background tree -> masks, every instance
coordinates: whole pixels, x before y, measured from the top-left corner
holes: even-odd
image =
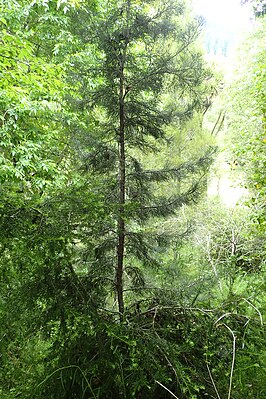
[[[265,52],[263,48],[265,23],[265,18],[258,23],[256,30],[241,51],[242,54],[252,50],[253,56],[245,66],[239,67],[238,71],[241,81],[237,80],[232,83],[228,96],[230,103],[229,113],[230,131],[233,144],[231,144],[233,155],[238,162],[238,169],[244,171],[243,175],[244,183],[251,196],[249,203],[254,212],[254,221],[257,220],[257,227],[263,229],[264,211],[264,189],[265,183],[262,171],[264,167],[265,141],[265,71],[264,64]],[[234,100],[232,96],[233,92],[237,96],[238,91],[238,96]],[[245,97],[245,103],[242,101]]]
[[[60,197],[59,192],[68,180],[66,169],[69,164],[70,152],[67,148],[67,137],[62,128],[62,107],[63,103],[62,88],[63,65],[58,63],[53,51],[58,39],[55,24],[66,27],[66,19],[63,12],[52,13],[50,5],[56,9],[56,2],[49,2],[19,2],[1,2],[1,101],[0,105],[1,121],[0,157],[1,201],[0,219],[1,233],[1,344],[3,355],[1,369],[1,396],[6,397],[16,396],[19,380],[27,376],[27,384],[18,388],[19,392],[29,388],[42,368],[38,363],[47,347],[38,332],[44,322],[43,316],[48,309],[40,299],[42,295],[39,283],[44,278],[42,288],[49,279],[49,264],[51,273],[50,282],[63,271],[58,265],[59,253],[67,253],[66,242],[67,231],[58,228],[63,219],[59,218],[56,223],[52,223],[55,210],[53,201],[47,201],[56,193]],[[48,297],[54,291],[47,286],[43,289]],[[30,363],[35,365],[33,373],[28,373]],[[40,271],[42,267],[47,270],[40,278]],[[42,312],[39,307],[43,303]],[[33,318],[37,323],[32,323]]]
[[[266,5],[265,0],[241,0],[241,2],[242,4],[251,3],[253,7],[254,12],[256,16],[256,17],[260,17],[264,15],[266,11]]]

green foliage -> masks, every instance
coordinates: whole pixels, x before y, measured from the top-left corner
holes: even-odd
[[[1,2],[1,89],[0,114],[1,118],[0,211],[0,290],[1,398],[77,398],[168,398],[174,395],[180,399],[208,397],[260,398],[265,396],[265,386],[256,380],[257,372],[262,382],[265,370],[265,341],[262,320],[265,313],[261,292],[265,284],[263,278],[264,258],[259,248],[262,243],[262,234],[250,239],[249,231],[235,222],[237,252],[232,253],[232,225],[190,223],[186,218],[186,206],[197,201],[206,188],[206,176],[214,153],[207,143],[214,138],[202,130],[202,116],[206,111],[206,96],[214,91],[209,82],[211,75],[195,45],[196,38],[202,27],[202,20],[193,20],[182,2],[148,2],[26,0]],[[257,100],[257,118],[263,113],[262,60],[259,56],[257,79],[252,80]],[[124,307],[117,306],[119,292],[124,300]],[[215,217],[206,211],[203,220]],[[119,266],[119,251],[123,248],[122,262]]]
[[[230,131],[234,140],[233,152],[238,161],[239,165],[245,172],[246,185],[252,196],[250,203],[255,212],[254,217],[263,230],[264,210],[264,202],[265,194],[264,189],[265,183],[263,171],[265,164],[265,50],[263,46],[265,38],[265,21],[263,18],[258,25],[256,31],[242,51],[245,57],[248,51],[252,51],[252,58],[247,60],[246,64],[241,66],[239,73],[239,80],[235,81],[231,87],[229,116],[230,114]]]
[[[170,1],[165,4],[158,2],[148,4],[132,1],[127,3],[107,5],[101,2],[101,15],[96,14],[92,23],[91,16],[84,8],[78,9],[72,20],[72,31],[79,45],[76,52],[69,57],[69,79],[76,84],[69,92],[68,104],[71,112],[77,115],[70,122],[69,129],[73,137],[84,175],[96,174],[99,178],[107,212],[109,212],[108,225],[102,227],[100,237],[97,230],[90,238],[95,244],[95,257],[91,254],[91,264],[107,272],[106,279],[111,282],[110,289],[133,290],[139,288],[130,282],[144,283],[143,276],[148,265],[158,267],[157,254],[162,242],[166,240],[155,227],[154,220],[174,214],[184,204],[197,200],[202,188],[200,178],[204,176],[212,159],[212,153],[205,144],[185,162],[180,156],[172,163],[169,156],[167,145],[174,146],[187,122],[193,115],[202,110],[208,88],[207,79],[212,75],[204,65],[201,55],[195,50],[194,43],[203,21],[190,19],[182,5]],[[118,267],[118,253],[126,252],[126,256],[121,255],[123,267]],[[154,166],[154,153],[158,155]],[[111,281],[119,277],[120,283]],[[123,243],[118,251],[118,242]],[[184,15],[186,23],[182,21]]]
[[[228,293],[231,306],[237,307],[238,313],[242,312],[247,319],[245,326],[248,328],[243,337],[242,347],[236,360],[234,383],[236,391],[235,398],[244,395],[251,398],[265,396],[265,353],[263,336],[265,328],[263,324],[265,316],[265,297],[264,293],[265,279],[265,246],[264,242],[265,230],[265,177],[263,172],[265,164],[265,52],[264,44],[265,40],[265,18],[261,18],[257,23],[256,27],[246,44],[242,46],[240,53],[241,59],[238,64],[237,75],[230,87],[226,92],[229,137],[228,141],[232,159],[236,160],[243,184],[247,190],[249,195],[245,203],[245,208],[240,212],[237,208],[238,220],[234,215],[234,224],[227,222],[227,229],[223,229],[224,239],[220,234],[220,241],[214,253],[210,254],[212,263],[219,275],[221,268],[218,263],[222,263],[227,276]],[[257,322],[250,325],[250,316],[252,311],[257,312],[256,318]],[[225,284],[221,273],[220,278],[220,284]],[[228,256],[231,248],[231,256]],[[212,245],[216,245],[214,240]],[[245,58],[246,62],[241,61]]]
[[[1,46],[2,50],[0,58],[1,68],[1,91],[0,114],[1,141],[0,176],[2,185],[1,190],[2,195],[8,195],[12,192],[13,199],[11,201],[23,201],[23,197],[29,197],[42,190],[54,180],[56,175],[59,176],[64,167],[63,158],[61,154],[63,145],[58,139],[62,132],[58,117],[61,107],[61,100],[59,94],[62,89],[61,77],[63,72],[62,68],[54,63],[52,59],[48,61],[39,56],[33,37],[33,28],[35,24],[44,25],[37,17],[34,22],[30,20],[34,11],[26,4],[19,5],[15,2],[5,2],[1,10],[3,27],[1,34]],[[9,190],[12,184],[13,190]]]

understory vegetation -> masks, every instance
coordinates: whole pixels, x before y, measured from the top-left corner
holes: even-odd
[[[200,39],[205,20],[194,15],[189,1],[179,0],[0,0],[1,49],[0,60],[0,291],[0,397],[4,399],[127,399],[202,399],[266,399],[265,270],[266,245],[265,170],[266,163],[265,54],[265,19],[263,10],[258,12],[254,31],[240,48],[240,58],[232,78],[227,80],[205,61]],[[210,196],[208,189],[220,159],[230,181],[235,179],[245,194],[233,207],[225,205],[217,188],[216,195]],[[221,140],[227,151],[221,151]]]

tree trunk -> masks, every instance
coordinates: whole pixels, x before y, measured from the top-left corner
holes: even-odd
[[[126,57],[127,46],[129,42],[129,26],[131,1],[127,0],[126,7],[126,13],[127,25],[124,51],[120,53],[119,66],[120,73],[119,84],[119,134],[118,145],[119,167],[118,176],[119,198],[118,224],[117,228],[118,232],[117,256],[116,275],[116,290],[120,320],[122,323],[124,316],[124,306],[123,283],[124,256],[125,246],[125,169],[125,97],[127,93],[125,86],[124,68]]]
[[[124,210],[125,202],[125,131],[124,88],[124,81],[123,66],[121,66],[120,84],[119,105],[119,138],[118,142],[119,160],[119,171],[118,175],[119,195],[119,203],[118,226],[118,237],[117,254],[116,277],[116,288],[119,312],[121,321],[123,320],[124,310],[123,285],[123,276],[124,256],[125,234],[125,223],[124,216],[125,208]]]

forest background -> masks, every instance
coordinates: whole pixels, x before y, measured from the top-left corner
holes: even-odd
[[[1,0],[0,109],[0,247],[1,255],[0,344],[1,348],[0,393],[3,399],[26,398],[78,398],[176,398],[180,399],[213,398],[266,398],[265,285],[265,166],[266,120],[265,97],[265,1],[251,1],[255,17],[253,30],[240,48],[238,62],[230,78],[220,68],[205,61],[201,36],[206,22],[193,14],[190,1],[130,0],[125,1],[85,0]],[[225,164],[230,180],[234,179],[244,194],[235,207],[227,207],[218,195],[210,197],[207,190],[214,176],[223,179]]]

